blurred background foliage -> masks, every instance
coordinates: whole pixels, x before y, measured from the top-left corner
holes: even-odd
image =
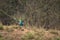
[[[29,24],[30,26],[44,27],[44,28],[56,28],[56,27],[59,28],[60,25],[60,0],[0,0],[0,20],[2,22],[2,24],[12,24],[12,21],[14,21],[13,18],[11,18],[11,17],[18,18],[19,19],[19,18],[22,18],[24,20],[25,23],[25,25],[28,25]],[[8,14],[9,16],[5,15]],[[9,16],[11,16],[10,18]],[[13,23],[15,23],[13,22]]]

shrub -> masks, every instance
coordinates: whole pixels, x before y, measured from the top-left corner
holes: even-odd
[[[1,24],[0,26],[0,30],[3,30],[3,26]]]
[[[13,28],[6,27],[6,29],[4,29],[8,32],[10,32],[14,31]]]
[[[1,33],[0,35],[0,40],[3,40]]]
[[[15,31],[12,29],[13,28],[6,30],[9,32]]]
[[[55,40],[60,40],[60,37],[56,37]]]
[[[18,27],[13,27],[14,29],[18,29]]]
[[[3,40],[1,37],[0,40]]]
[[[1,33],[0,35],[0,39],[2,37]]]
[[[56,35],[58,35],[58,32],[54,31],[49,32]]]
[[[30,40],[34,39],[34,35],[32,33],[28,32],[26,35],[22,36],[21,40]]]

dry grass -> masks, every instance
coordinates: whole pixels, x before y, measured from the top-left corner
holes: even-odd
[[[1,29],[0,34],[2,37],[0,37],[0,40],[2,40],[2,38],[5,40],[60,40],[60,31],[58,30],[51,30],[53,29],[46,31],[46,30],[42,28],[38,28],[40,29],[33,27],[35,28],[26,28],[28,29],[24,28],[23,27],[24,31],[20,30],[22,29],[16,28],[14,28],[19,26],[4,26],[4,30],[2,30]]]

